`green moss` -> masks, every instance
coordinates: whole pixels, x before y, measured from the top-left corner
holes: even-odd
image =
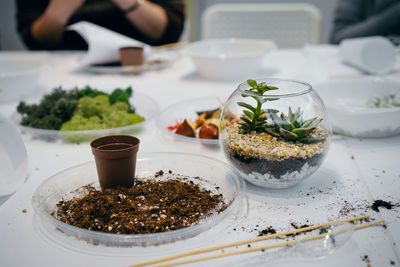
[[[71,119],[61,125],[61,130],[64,131],[93,130],[111,128],[121,127],[137,123],[144,121],[144,117],[137,114],[129,113],[130,107],[128,103],[124,102],[117,102],[111,105],[110,104],[108,96],[104,95],[98,95],[95,97],[82,97],[79,101],[76,109]]]
[[[79,99],[78,104],[74,112],[73,116],[78,115],[78,114],[84,117],[88,118],[94,116],[102,116],[100,115],[106,112],[106,111],[110,106],[109,97],[105,95],[99,95],[95,97],[92,97],[86,96]]]

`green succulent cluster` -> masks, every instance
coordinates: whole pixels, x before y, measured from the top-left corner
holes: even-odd
[[[288,116],[283,113],[278,116],[279,111],[274,109],[263,109],[262,104],[268,101],[278,100],[279,98],[264,97],[264,93],[271,90],[278,90],[277,87],[265,85],[265,82],[258,83],[253,80],[247,80],[247,84],[251,87],[249,89],[245,90],[246,94],[242,94],[243,97],[253,97],[256,101],[257,105],[253,106],[247,103],[241,102],[236,103],[243,108],[243,115],[239,118],[242,119],[238,122],[240,125],[240,134],[246,134],[253,131],[260,132],[266,132],[271,135],[287,141],[306,143],[316,142],[324,139],[316,133],[315,135],[315,130],[318,125],[323,119],[315,117],[311,119],[303,120],[303,113],[299,108],[293,113],[291,108],[289,107]]]
[[[293,141],[304,143],[310,143],[320,141],[324,139],[320,136],[313,133],[317,126],[323,119],[315,117],[307,120],[303,120],[302,115],[303,112],[299,108],[293,113],[290,107],[289,108],[288,116],[282,112],[279,117],[275,111],[269,110],[268,114],[272,121],[273,122],[265,125],[264,131],[270,134],[270,135],[284,139],[284,140]]]

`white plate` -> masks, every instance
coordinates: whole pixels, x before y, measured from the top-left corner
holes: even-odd
[[[20,125],[21,115],[15,111],[11,118],[19,127],[22,133],[30,136],[34,138],[40,138],[48,141],[63,140],[71,142],[76,142],[89,141],[97,137],[112,134],[133,134],[140,130],[153,118],[158,114],[160,109],[158,103],[152,98],[142,94],[134,92],[132,97],[130,99],[130,103],[135,109],[136,113],[144,117],[146,121],[122,127],[105,129],[95,130],[69,131],[50,130],[34,128]],[[33,101],[37,103],[41,100]]]
[[[335,133],[356,137],[364,137],[368,138],[379,137],[386,137],[400,134],[400,107],[382,108],[371,108],[366,105],[376,97],[380,98],[390,95],[400,95],[400,83],[390,80],[383,79],[375,77],[367,77],[365,78],[329,81],[313,86],[323,100],[327,108],[333,127]]]
[[[90,72],[101,74],[137,74],[145,71],[160,70],[169,67],[178,57],[177,51],[161,51],[159,52],[154,52],[147,57],[142,65],[136,66],[122,66],[118,64],[114,65],[94,65],[86,66],[84,69]]]

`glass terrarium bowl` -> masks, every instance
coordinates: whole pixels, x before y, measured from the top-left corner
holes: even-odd
[[[272,86],[279,89],[269,90],[260,94],[251,92],[249,83],[245,82],[239,85],[228,99],[221,114],[220,133],[220,145],[229,163],[250,183],[267,188],[286,188],[298,184],[317,170],[322,163],[329,149],[331,138],[331,128],[326,109],[321,99],[309,84],[297,81],[271,78],[254,80],[254,83]],[[258,121],[259,128],[251,128],[247,131],[241,126],[246,120],[251,123]],[[255,114],[259,115],[256,121],[249,118],[255,118]]]
[[[175,174],[184,175],[188,182],[193,182],[214,193],[222,194],[224,202],[228,205],[226,209],[219,213],[215,212],[195,225],[173,231],[147,234],[114,234],[87,230],[64,223],[52,215],[56,208],[56,204],[61,200],[66,200],[80,196],[83,192],[77,189],[89,184],[99,188],[98,178],[95,163],[89,162],[67,169],[49,178],[40,185],[35,192],[32,200],[35,213],[35,224],[42,236],[56,244],[86,253],[107,253],[112,247],[116,248],[138,246],[149,246],[169,243],[193,237],[215,226],[241,210],[244,198],[245,183],[229,165],[221,161],[209,157],[186,153],[161,153],[139,153],[137,157],[136,170],[136,177],[142,178],[153,177],[156,172],[163,170],[165,174],[170,170]],[[161,176],[156,179],[171,179]]]

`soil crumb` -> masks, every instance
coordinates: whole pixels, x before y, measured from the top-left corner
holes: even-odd
[[[364,255],[362,258],[363,261],[367,263],[367,267],[371,267],[370,261],[371,262],[368,255]]]
[[[276,230],[271,226],[268,227],[260,231],[259,232],[258,236],[262,236],[271,234],[275,234],[276,232]]]
[[[375,200],[371,207],[371,209],[377,212],[378,212],[380,207],[383,207],[387,209],[392,209],[393,205],[389,202],[381,200]]]

